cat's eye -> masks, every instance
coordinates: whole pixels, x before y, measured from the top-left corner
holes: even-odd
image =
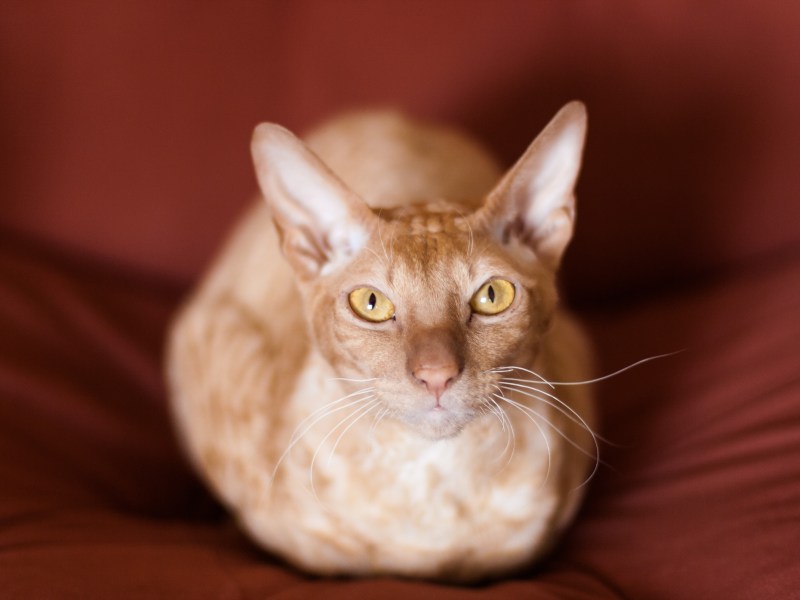
[[[386,321],[394,317],[395,312],[395,308],[391,301],[380,291],[370,288],[365,287],[356,289],[349,294],[349,303],[352,309],[357,315],[365,320],[372,322],[381,322]]]
[[[509,308],[513,302],[515,295],[515,287],[511,282],[501,279],[492,279],[483,285],[472,297],[470,301],[470,305],[473,311],[479,314],[489,316],[498,314]]]

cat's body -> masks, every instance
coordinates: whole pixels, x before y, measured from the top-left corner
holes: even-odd
[[[572,517],[582,494],[582,485],[595,461],[590,400],[583,386],[551,388],[527,371],[499,368],[522,367],[555,382],[588,380],[590,358],[585,339],[569,317],[557,308],[553,277],[566,241],[557,240],[563,218],[546,222],[548,237],[532,233],[505,213],[501,196],[519,192],[515,181],[535,166],[568,179],[568,204],[578,167],[565,175],[535,153],[492,191],[501,174],[494,161],[472,142],[452,132],[415,124],[392,113],[349,115],[318,130],[307,143],[338,178],[290,134],[273,126],[262,126],[253,143],[257,171],[270,208],[261,203],[249,213],[174,327],[170,341],[169,374],[175,417],[194,465],[257,542],[302,567],[321,574],[396,574],[466,581],[507,572],[541,556]],[[573,106],[540,145],[555,156],[583,143],[583,107]],[[510,281],[512,303],[494,315],[470,309],[480,288],[493,302]],[[364,312],[385,301],[388,312],[378,320]],[[368,305],[357,306],[359,290],[366,290]],[[541,233],[542,210],[532,214]]]

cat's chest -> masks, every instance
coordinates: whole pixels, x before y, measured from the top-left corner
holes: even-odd
[[[368,535],[370,528],[392,528],[397,539],[418,539],[462,531],[467,536],[482,528],[498,527],[530,520],[532,507],[540,506],[548,493],[545,479],[548,467],[547,442],[538,435],[530,438],[523,429],[512,433],[489,415],[475,420],[459,435],[451,439],[432,441],[421,438],[403,424],[381,416],[380,408],[368,409],[370,393],[346,392],[321,365],[319,371],[307,370],[298,381],[291,411],[295,434],[287,441],[295,445],[280,467],[286,473],[281,479],[295,502],[304,504],[312,511],[342,519],[350,518]]]

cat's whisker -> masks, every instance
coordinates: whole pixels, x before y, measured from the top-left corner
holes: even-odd
[[[491,369],[487,372],[502,374],[507,373],[515,371],[522,371],[536,377],[543,383],[549,386],[554,389],[555,388],[554,384],[547,380],[543,376],[536,372],[522,367],[512,366],[504,366]],[[528,379],[523,381],[529,381]]]
[[[541,418],[541,416],[535,411],[502,395],[494,394],[491,395],[496,399],[507,403],[518,410],[534,424],[539,431],[542,438],[546,446],[548,455],[548,465],[545,477],[542,484],[543,487],[549,478],[549,476],[552,466],[552,452],[548,437],[537,420],[534,416]],[[548,422],[552,426],[552,424]]]
[[[392,410],[388,407],[384,407],[383,409],[379,410],[376,414],[372,424],[369,431],[369,435],[372,436],[375,430],[379,424]]]
[[[673,356],[686,350],[682,349],[673,352],[650,356],[630,364],[614,372],[592,379],[580,381],[549,381],[536,372],[524,368],[511,365],[499,367],[486,371],[497,374],[502,374],[520,371],[528,373],[536,377],[540,382],[549,386],[554,389],[558,386],[578,386],[594,384],[614,377],[643,364],[656,360]],[[574,416],[583,421],[577,413],[556,397],[542,389],[526,386],[540,385],[540,383],[527,379],[508,377],[503,376],[502,381],[508,385],[523,384],[520,388],[525,387],[532,392],[538,394],[544,394],[569,410]],[[597,447],[597,440],[613,446],[617,445],[590,429],[585,423],[581,423],[593,437]],[[538,397],[540,401],[547,402],[544,398]],[[520,393],[525,393],[519,388]],[[574,418],[570,417],[573,422]]]
[[[322,507],[322,504],[316,491],[314,480],[314,467],[318,456],[327,441],[340,427],[346,423],[356,415],[360,415],[365,406],[360,406],[349,413],[344,417],[338,421],[336,425],[329,430],[319,443],[316,448],[309,465],[309,481],[311,490],[313,495],[317,501]],[[360,399],[355,403],[360,404],[375,402],[375,396],[370,396]],[[357,420],[361,417],[356,417]]]
[[[565,416],[574,423],[583,427],[594,437],[599,437],[590,427],[580,414],[566,403],[556,396],[545,391],[520,383],[504,379],[500,382],[499,386],[507,390],[516,391],[522,394],[540,401],[561,412]]]
[[[497,420],[501,427],[502,432],[507,434],[505,422],[501,418],[495,409],[487,404],[492,400],[487,399],[486,403],[479,407],[478,409],[481,415],[486,416],[490,415]]]
[[[540,401],[550,406],[567,417],[574,423],[581,426],[591,437],[594,445],[594,453],[591,453],[568,437],[562,434],[565,440],[584,454],[595,461],[595,468],[590,477],[593,477],[599,465],[601,465],[611,468],[609,464],[600,458],[600,450],[598,441],[613,446],[618,446],[595,431],[591,427],[578,413],[563,401],[549,394],[547,395],[555,400],[559,405],[554,404],[547,399],[540,396],[537,394],[546,394],[544,391],[533,388],[528,388],[534,393],[529,393],[518,387],[512,388],[503,386],[501,382],[501,386],[508,391],[516,392]],[[567,412],[560,407],[562,406],[570,412]],[[581,485],[588,483],[588,479]]]
[[[585,425],[586,430],[590,435],[594,443],[595,450],[594,455],[572,439],[562,430],[546,417],[534,409],[519,402],[503,396],[503,400],[514,406],[524,413],[534,416],[547,424],[551,429],[557,433],[568,443],[586,456],[594,460],[594,468],[585,480],[576,488],[579,489],[588,483],[595,475],[601,463],[599,452],[599,445],[592,429]]]
[[[374,393],[375,387],[370,387],[355,391],[341,398],[320,407],[313,411],[300,421],[290,437],[290,445],[292,445],[305,435],[314,425],[329,414],[357,403],[361,400],[355,400],[345,405],[334,409],[333,407],[347,400],[361,395]],[[312,421],[301,433],[297,433],[308,421]]]
[[[552,382],[552,385],[557,386],[574,386],[594,384],[616,376],[643,364],[656,360],[673,356],[681,353],[685,351],[685,349],[681,349],[673,352],[651,356],[640,360],[609,374],[593,379],[582,381]]]
[[[376,398],[370,401],[366,406],[358,410],[362,411],[339,435],[335,441],[328,457],[327,463],[328,467],[330,465],[336,450],[343,437],[356,423],[374,409],[380,405],[380,400]]]
[[[531,387],[534,385],[541,385],[536,382],[532,382],[528,380],[512,378],[502,378],[498,385],[507,389],[511,389],[528,390],[533,393],[538,394],[537,398],[541,399],[556,408],[562,407],[574,416],[564,413],[568,417],[575,422],[579,422],[574,419],[580,419],[580,416],[567,404],[555,395],[547,391],[536,387]],[[553,405],[550,401],[544,399],[546,398],[557,404],[558,406]]]
[[[503,429],[506,433],[507,441],[501,456],[505,455],[508,451],[509,446],[511,446],[511,452],[503,468],[498,471],[498,474],[507,468],[514,456],[516,447],[516,435],[512,424],[505,412],[495,399],[490,397],[488,401],[493,405],[492,412],[497,415]]]
[[[499,386],[510,391],[515,391],[526,396],[536,399],[546,404],[559,411],[571,421],[576,424],[584,428],[593,438],[611,446],[618,446],[590,428],[587,422],[581,417],[579,413],[558,397],[538,388],[530,387],[518,382],[527,381],[516,379],[503,379]],[[537,382],[529,382],[535,385]]]
[[[339,411],[361,403],[362,399],[359,399],[336,408],[330,409],[329,411],[322,414],[305,428],[301,433],[291,439],[289,443],[279,458],[274,467],[268,484],[271,485],[275,478],[283,462],[297,443],[319,422]]]
[[[375,387],[359,390],[347,395],[332,402],[326,404],[312,412],[299,423],[291,435],[286,448],[280,456],[275,465],[269,481],[270,485],[274,480],[278,471],[280,466],[293,448],[318,422],[339,411],[363,402],[363,398],[357,399],[340,406],[335,406],[341,403],[356,396],[373,393]],[[310,420],[312,421],[299,433],[297,432]]]
[[[334,381],[357,382],[366,382],[375,381],[379,379],[378,377],[358,379],[356,378],[334,377],[325,379],[328,381]]]
[[[555,400],[557,404],[540,395],[542,392],[534,388],[530,388],[517,384],[507,384],[501,383],[500,387],[508,391],[516,392],[537,400],[549,406],[558,411],[575,424],[580,426],[592,437],[596,450],[594,458],[599,456],[599,448],[598,439],[602,439],[574,409],[559,399],[548,394],[548,396]]]
[[[492,398],[487,398],[485,405],[481,406],[480,411],[485,415],[491,414],[497,420],[501,427],[502,432],[506,434],[506,444],[499,456],[498,459],[507,454],[509,448],[512,444],[512,436],[514,436],[514,447],[512,447],[512,453],[505,465],[498,473],[502,471],[509,464],[515,448],[515,438],[513,428],[504,412]]]
[[[504,381],[521,382],[540,386],[545,384],[539,381],[532,381],[531,379],[521,378],[516,378],[503,376],[502,379]],[[555,389],[555,386],[551,386],[552,389]]]
[[[516,371],[522,371],[535,376],[550,387],[563,386],[576,386],[594,384],[612,378],[643,364],[656,360],[673,356],[682,353],[686,349],[683,349],[672,352],[650,356],[639,360],[611,373],[592,379],[581,381],[551,381],[547,380],[539,374],[526,368],[511,365],[498,367],[489,370],[486,372],[497,373],[506,373]],[[518,379],[517,381],[530,381],[528,380]],[[515,380],[511,378],[504,378],[510,380]]]
[[[492,404],[492,399],[488,398],[485,404],[481,405],[480,408],[481,413],[485,415],[490,414],[497,418],[500,423],[503,432],[506,433],[506,426],[505,422],[498,413],[496,408]]]

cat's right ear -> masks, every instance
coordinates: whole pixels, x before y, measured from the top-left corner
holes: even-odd
[[[308,280],[344,264],[364,247],[377,218],[363,201],[351,190],[301,141],[286,129],[274,124],[264,123],[255,128],[251,148],[258,182],[279,233],[284,254],[301,279]]]

